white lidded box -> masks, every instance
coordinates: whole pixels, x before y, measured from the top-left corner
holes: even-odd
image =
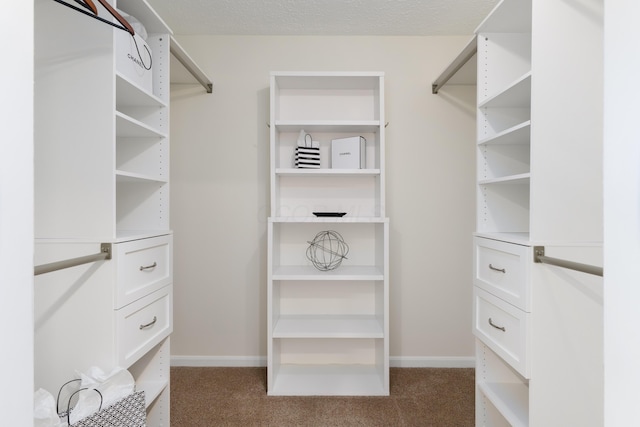
[[[116,61],[116,70],[127,79],[145,90],[149,93],[153,93],[152,66],[152,59],[153,57],[151,49],[142,37],[137,34],[133,35],[123,30],[116,30],[115,35]]]
[[[333,139],[331,145],[331,154],[332,162],[331,167],[334,169],[364,169],[365,167],[366,141],[364,137],[359,136]]]

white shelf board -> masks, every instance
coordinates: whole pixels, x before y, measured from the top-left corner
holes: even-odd
[[[329,168],[311,169],[289,168],[277,168],[274,174],[281,176],[369,176],[379,176],[381,172],[380,169],[333,169]]]
[[[149,407],[167,387],[169,383],[167,379],[164,381],[144,381],[136,383],[136,391],[144,390],[145,394],[145,401],[146,407]]]
[[[366,133],[377,132],[382,124],[379,120],[292,120],[277,120],[274,124],[277,130],[281,132],[298,132],[302,129],[308,132],[357,132]]]
[[[121,112],[116,111],[116,135],[119,137],[146,138],[165,138],[167,137],[166,133],[160,132],[153,128]]]
[[[364,90],[379,89],[380,81],[380,77],[384,77],[384,72],[338,72],[311,71],[304,72],[295,71],[291,72],[285,71],[275,71],[270,74],[275,77],[276,83],[279,89],[319,89],[326,90],[333,89]]]
[[[531,121],[529,120],[507,129],[495,135],[479,141],[477,145],[525,145],[530,144]]]
[[[513,427],[528,427],[529,411],[529,390],[527,386],[523,384],[513,383],[495,383],[479,382],[478,386],[484,395]]]
[[[389,394],[384,387],[384,381],[377,366],[357,365],[281,365],[274,377],[274,383],[272,389],[268,394],[273,396],[280,395],[303,395],[310,396],[317,395],[368,396],[385,396]]]
[[[497,184],[502,185],[506,185],[519,184],[517,185],[528,184],[530,181],[530,173],[522,173],[524,174],[519,174],[496,178],[480,180],[478,182],[479,185],[495,185]]]
[[[371,266],[356,266],[342,265],[335,270],[327,271],[321,271],[310,265],[308,266],[277,266],[273,268],[272,277],[273,280],[326,280],[336,281],[357,280],[384,280],[384,274],[381,267]]]
[[[276,320],[273,332],[273,338],[356,338],[379,339],[384,338],[383,320],[373,315],[328,316],[294,315],[287,315],[281,316]]]
[[[527,246],[531,246],[530,235],[528,232],[488,232],[478,231],[474,233],[474,236],[516,244]]]
[[[122,230],[118,229],[116,232],[116,239],[115,243],[131,241],[172,234],[172,230]]]
[[[168,182],[168,179],[163,177],[137,173],[120,170],[115,170],[116,176],[118,182],[138,182],[161,183],[163,184]]]
[[[116,72],[116,98],[117,106],[132,106],[159,107],[167,107],[166,103],[156,96],[147,92],[135,83],[131,81],[125,76],[118,72]]]
[[[164,34],[162,33],[172,34],[171,29],[149,4],[146,0],[117,0],[117,8],[128,14],[137,18],[140,22],[144,23],[146,31],[150,34]]]
[[[529,108],[531,104],[531,72],[529,71],[519,78],[510,84],[503,90],[489,97],[484,101],[478,105],[478,108],[518,107]]]
[[[380,217],[350,217],[346,215],[342,217],[317,217],[313,216],[307,217],[272,217],[268,220],[273,223],[368,223],[385,223],[389,221],[388,218]]]

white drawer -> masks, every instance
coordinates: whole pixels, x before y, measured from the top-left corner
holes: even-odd
[[[527,379],[530,374],[529,365],[530,333],[530,314],[523,311],[481,289],[474,287],[474,334],[483,342],[517,371]]]
[[[165,235],[156,237],[115,244],[115,257],[117,272],[117,279],[115,308],[120,308],[140,298],[165,286],[172,282],[172,235]]]
[[[474,241],[475,277],[475,285],[530,313],[531,297],[529,268],[534,259],[530,247],[483,238],[476,237]]]
[[[172,285],[169,285],[155,292],[120,309],[115,311],[116,319],[117,353],[119,366],[127,368],[170,334],[173,328],[172,313]]]

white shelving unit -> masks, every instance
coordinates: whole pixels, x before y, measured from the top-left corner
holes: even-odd
[[[271,207],[268,227],[268,395],[389,395],[388,331],[388,247],[389,223],[384,211],[384,74],[375,72],[358,73],[328,72],[273,72],[271,78]],[[318,232],[332,230],[341,234],[349,246],[348,256],[336,270],[318,271],[305,256],[308,243]],[[330,169],[330,146],[331,139],[358,135],[366,137],[366,169]],[[320,143],[321,169],[297,169],[293,167],[293,157],[298,135],[302,129]],[[316,217],[312,212],[346,212],[345,217]]]
[[[601,173],[600,162],[602,139],[599,132],[602,118],[601,76],[598,70],[602,60],[602,33],[597,18],[603,11],[594,9],[589,19],[576,9],[541,0],[502,0],[476,30],[477,50],[477,228],[474,241],[474,332],[476,336],[476,426],[601,425],[602,421],[602,324],[601,278],[534,263],[534,247],[543,245],[561,258],[596,265],[601,264]],[[467,46],[454,62],[469,56]],[[584,324],[595,332],[584,338]],[[588,94],[588,101],[576,96],[577,92]],[[591,52],[581,49],[587,39]],[[575,74],[576,67],[581,70],[579,79]],[[581,141],[573,142],[574,133]]]
[[[529,233],[529,211],[531,116],[531,1],[526,1],[513,11],[506,11],[513,6],[503,0],[477,30],[478,48],[477,52],[478,64],[477,91],[477,162],[478,184],[477,231],[489,233],[514,232]],[[503,21],[498,17],[503,13],[510,18]]]
[[[476,338],[476,426],[549,426],[580,425],[597,427],[603,424],[602,279],[596,276],[534,262],[536,247],[544,246],[546,256],[597,266],[602,264],[602,73],[602,6],[593,2],[588,12],[570,5],[541,0],[502,0],[476,30],[477,140],[477,228],[474,241],[474,281],[473,328]],[[473,50],[468,44],[446,70],[458,70]],[[451,77],[452,82],[459,81],[445,72],[434,81],[434,85]]]
[[[123,30],[107,25],[50,0],[35,0],[35,263],[40,265],[98,253],[103,243],[111,246],[111,259],[63,269],[35,277],[35,386],[44,388],[55,394],[63,383],[95,365],[107,372],[116,367],[126,368],[134,375],[137,389],[146,391],[148,425],[169,426],[169,386],[170,337],[173,327],[172,303],[173,299],[172,233],[169,226],[170,149],[169,144],[170,50],[171,31],[145,0],[113,0],[112,5],[141,21],[148,33],[146,40],[152,55],[151,70],[122,68],[116,57],[136,53],[121,45]],[[151,89],[141,82],[140,75],[151,73]],[[98,16],[108,19],[112,16],[99,4]]]

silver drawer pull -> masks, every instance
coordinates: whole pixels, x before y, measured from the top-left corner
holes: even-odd
[[[139,327],[140,330],[153,326],[156,322],[158,317],[154,316],[152,321],[149,323],[145,324],[141,324]]]
[[[489,264],[489,268],[494,271],[503,272],[501,273],[506,273],[506,269],[502,268],[502,269],[495,267],[491,264]]]
[[[155,262],[151,265],[145,266],[140,266],[140,271],[142,271],[155,268],[157,266],[157,262]]]
[[[493,323],[492,319],[490,318],[489,317],[488,322],[491,326],[504,332],[506,332],[506,328],[503,326],[499,326]]]

